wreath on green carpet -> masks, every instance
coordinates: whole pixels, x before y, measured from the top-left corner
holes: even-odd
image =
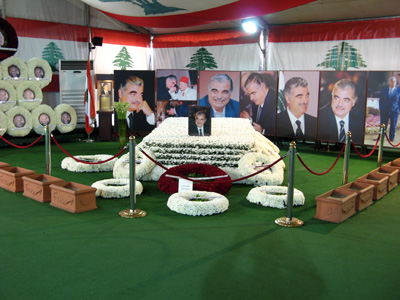
[[[225,172],[219,168],[211,165],[201,164],[185,164],[168,169],[160,178],[158,184],[160,190],[165,193],[170,194],[178,193],[178,187],[179,179],[173,177],[169,177],[168,175],[181,177],[182,176],[194,179],[195,180],[201,180],[203,182],[193,182],[193,190],[215,192],[221,194],[226,194],[230,189],[232,185],[230,176]],[[209,180],[202,180],[201,179],[210,178]]]
[[[193,216],[203,216],[217,214],[222,213],[228,209],[229,205],[228,199],[224,196],[214,192],[196,191],[183,191],[185,192],[176,193],[170,196],[168,200],[167,205],[171,210],[176,212],[182,214]]]
[[[18,57],[13,56],[8,58],[1,62],[2,71],[2,75],[4,80],[8,80],[14,87],[16,87],[21,83],[26,81],[28,77],[28,69],[26,63]],[[16,76],[12,76],[10,73],[11,71],[9,70],[17,68],[18,71]]]

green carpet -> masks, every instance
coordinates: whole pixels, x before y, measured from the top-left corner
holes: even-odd
[[[306,197],[306,205],[293,208],[293,216],[305,221],[304,226],[299,228],[283,228],[274,224],[275,219],[287,215],[285,210],[268,208],[249,203],[246,198],[251,186],[235,185],[227,195],[230,202],[229,210],[223,214],[204,217],[190,217],[170,211],[166,205],[169,195],[159,192],[156,182],[143,182],[144,193],[137,197],[137,207],[149,213],[144,219],[125,219],[118,216],[119,211],[129,208],[129,198],[114,200],[97,198],[98,210],[77,214],[73,214],[33,200],[16,193],[0,189],[0,299],[284,299],[399,299],[400,289],[400,217],[399,187],[366,209],[339,225],[314,219],[316,204],[315,197],[342,184],[343,158],[331,172],[323,176],[311,175],[296,158],[295,187],[303,191]],[[44,144],[39,144],[27,149],[0,147],[0,161],[45,173]],[[53,142],[52,147],[52,175],[63,179],[89,185],[98,180],[112,178],[112,172],[98,173],[75,173],[63,170],[59,167],[65,155]],[[323,172],[331,166],[338,154],[335,148],[329,152],[315,152],[312,145],[299,143],[296,149],[306,164],[315,172]],[[96,154],[115,154],[119,151],[117,142],[66,142],[61,145],[73,155]],[[375,168],[377,164],[376,152],[371,158],[361,159],[352,151],[349,177],[351,181]],[[398,157],[397,151],[384,151],[384,163]],[[282,155],[289,151],[286,143],[282,148]]]

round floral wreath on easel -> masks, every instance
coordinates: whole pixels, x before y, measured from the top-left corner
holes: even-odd
[[[230,176],[225,172],[219,168],[211,165],[201,164],[185,164],[168,169],[160,178],[158,184],[160,190],[165,193],[170,194],[178,193],[178,185],[179,179],[173,177],[169,177],[168,175],[175,176],[183,176],[197,180],[205,178],[211,178],[210,180],[199,182],[193,182],[193,190],[200,191],[206,191],[215,192],[221,194],[226,194],[230,189],[232,185]]]
[[[7,130],[7,119],[6,115],[2,112],[0,110],[0,134],[2,137]]]
[[[16,91],[15,89],[9,82],[5,81],[0,81],[0,92],[5,100],[0,100],[0,111],[5,112],[6,112],[16,105]]]
[[[288,186],[261,186],[251,189],[247,197],[246,198],[249,202],[259,204],[263,206],[277,208],[282,208],[280,209],[286,208],[287,204],[287,198]],[[299,189],[294,189],[293,198],[293,205],[304,205],[305,201],[304,195]]]
[[[130,196],[130,179],[104,179],[106,180],[101,180],[94,183],[91,186],[97,189],[96,194],[97,197],[108,198],[124,198]],[[140,195],[143,191],[143,187],[140,181],[136,181],[135,186],[135,191],[136,195]]]
[[[56,117],[57,128],[60,133],[66,133],[70,132],[74,130],[77,124],[77,115],[75,109],[70,105],[63,103],[58,105],[57,105],[54,110]]]
[[[30,112],[24,108],[16,106],[6,112],[7,122],[7,132],[10,136],[17,137],[23,137],[29,134],[32,129],[33,123],[32,116]]]
[[[43,105],[40,105],[31,112],[33,121],[33,129],[36,133],[41,135],[45,133],[45,129],[46,125],[49,125],[49,131],[51,132],[55,130],[56,126],[56,119],[54,110],[49,106],[45,104],[41,104]],[[44,123],[43,124],[43,120],[46,122]],[[45,119],[42,119],[43,116],[44,118]]]
[[[176,193],[170,196],[168,200],[167,205],[171,210],[176,212],[182,214],[193,216],[203,216],[217,214],[221,213],[227,210],[229,206],[229,202],[227,198],[219,194],[214,192],[196,191],[183,191],[185,192]]]
[[[47,61],[41,58],[33,58],[26,62],[28,69],[29,80],[30,80],[36,83],[40,88],[44,88],[45,87],[51,82],[52,78],[52,71],[51,67]]]

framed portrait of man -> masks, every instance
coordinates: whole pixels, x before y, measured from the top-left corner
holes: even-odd
[[[319,71],[280,71],[279,76],[279,89],[277,109],[276,135],[289,138],[307,140],[316,140],[318,109],[319,85]]]
[[[198,70],[176,69],[158,69],[157,72],[157,101],[169,100],[190,101],[197,101],[198,97]]]
[[[270,136],[275,135],[275,129],[277,105],[276,106],[277,96],[277,85],[278,71],[259,71],[257,72],[253,71],[245,72],[241,72],[240,117],[250,119],[254,129],[264,135]]]
[[[382,125],[385,125],[386,136],[384,138],[384,147],[392,147],[400,142],[400,129],[398,126],[398,118],[400,111],[400,87],[399,83],[400,77],[400,71],[370,71],[368,74],[368,82],[366,108],[366,115],[364,137],[364,144],[372,146],[376,144],[379,133]]]
[[[98,103],[99,111],[112,111],[113,109],[113,79],[97,79],[97,87]]]
[[[240,79],[240,72],[236,71],[200,71],[199,80],[199,97],[198,106],[207,106],[211,107],[211,117],[224,117],[226,118],[239,117],[239,101]]]
[[[114,98],[120,101],[130,103],[126,116],[127,128],[129,132],[149,132],[153,130],[156,122],[155,111],[155,71],[141,70],[114,70],[114,81],[115,85],[114,92]]]
[[[317,139],[321,141],[334,142],[345,142],[347,133],[351,131],[351,139],[356,144],[362,144],[364,135],[365,105],[366,101],[365,97],[367,74],[365,71],[320,71],[320,88],[318,120],[318,128]]]
[[[211,115],[211,107],[207,106],[190,106],[189,109],[188,128],[188,132],[190,136],[211,136],[211,122],[212,118]]]

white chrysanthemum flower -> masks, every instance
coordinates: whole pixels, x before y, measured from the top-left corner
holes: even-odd
[[[251,189],[247,197],[246,197],[249,202],[259,204],[263,206],[284,209],[287,205],[287,197],[288,187],[284,186],[262,186]],[[293,201],[293,205],[304,205],[305,201],[304,195],[300,190],[294,189]]]

